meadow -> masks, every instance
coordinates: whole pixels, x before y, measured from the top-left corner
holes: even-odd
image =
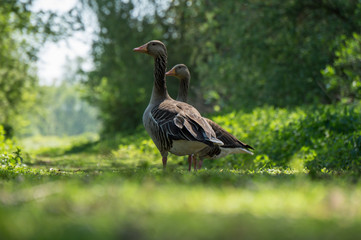
[[[207,1],[185,0],[170,1],[138,0],[76,0],[58,1],[11,0],[0,3],[0,239],[254,239],[357,239],[361,233],[361,22],[361,1],[320,0],[316,1],[275,0]],[[160,155],[142,125],[142,115],[149,101],[153,81],[154,63],[151,57],[133,53],[132,49],[157,38],[166,45],[168,58],[162,57],[167,69],[179,63],[186,63],[192,75],[189,91],[189,103],[241,140],[255,148],[254,155],[234,155],[215,160],[205,160],[201,170],[188,172],[187,157],[169,156],[167,169],[163,170]],[[169,76],[167,86],[170,96],[177,96],[179,81]]]
[[[159,155],[151,140],[140,127],[133,135],[121,135],[100,139],[94,134],[71,137],[33,137],[19,140],[15,143],[1,138],[2,150],[7,149],[8,153],[1,156],[0,180],[0,230],[2,239],[216,239],[224,238],[233,239],[245,238],[250,239],[353,239],[361,233],[361,209],[360,158],[361,142],[360,107],[356,104],[344,106],[301,107],[291,110],[266,107],[247,112],[238,111],[211,117],[241,139],[255,147],[255,156],[235,155],[218,160],[206,160],[202,170],[188,172],[186,157],[170,156],[167,170],[163,171]],[[17,144],[21,147],[22,152],[14,150]]]

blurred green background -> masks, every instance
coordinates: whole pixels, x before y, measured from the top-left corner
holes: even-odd
[[[203,1],[181,0],[176,1],[138,0],[68,0],[60,4],[53,0],[1,0],[0,8],[0,238],[9,239],[215,239],[223,238],[272,239],[353,239],[361,233],[360,178],[361,172],[361,0],[277,0]],[[141,119],[150,97],[153,79],[153,58],[132,53],[132,49],[153,39],[163,40],[168,50],[168,69],[179,63],[187,64],[191,72],[190,103],[233,134],[256,149],[254,156],[234,155],[204,163],[204,169],[197,172],[186,172],[186,157],[170,156],[168,169],[163,173],[159,153],[143,128]],[[65,52],[72,52],[73,57],[64,59],[60,71],[45,67],[53,60],[60,60]],[[171,96],[177,96],[178,80],[168,78],[167,85]],[[78,54],[81,45],[73,45],[76,37],[86,44],[86,54]],[[49,44],[55,46],[56,52],[47,51]]]

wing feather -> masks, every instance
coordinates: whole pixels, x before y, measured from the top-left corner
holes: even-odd
[[[210,119],[206,119],[207,121],[214,131],[216,135],[217,139],[221,140],[224,144],[222,147],[225,148],[234,148],[241,147],[247,149],[254,149],[253,147],[247,144],[242,142],[235,137],[220,126],[211,120]]]
[[[153,120],[159,127],[162,132],[167,134],[170,139],[175,140],[179,140],[198,141],[203,142],[211,146],[215,144],[220,145],[224,145],[221,141],[216,138],[216,135],[212,128],[208,123],[199,113],[195,108],[190,105],[185,103],[172,100],[164,101],[152,109],[151,114]]]

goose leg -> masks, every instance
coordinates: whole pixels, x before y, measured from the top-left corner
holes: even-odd
[[[198,170],[197,169],[196,165],[197,167],[197,161],[196,156],[192,155],[194,160],[194,171]]]
[[[163,167],[164,170],[166,167],[167,161],[167,157],[162,157]]]
[[[198,169],[201,169],[202,167],[203,159],[199,159],[198,164]]]
[[[188,158],[188,163],[189,167],[188,165],[188,171],[191,171],[191,168],[193,155],[189,155]]]

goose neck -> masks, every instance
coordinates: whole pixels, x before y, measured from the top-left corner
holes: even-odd
[[[178,101],[187,102],[188,93],[189,89],[189,85],[190,79],[189,77],[185,77],[181,79],[180,78],[180,83],[178,93],[177,99]]]
[[[169,96],[167,90],[165,76],[167,61],[167,56],[165,55],[160,55],[156,57],[155,56],[154,67],[154,83],[152,93],[151,102],[160,101],[165,99]]]

